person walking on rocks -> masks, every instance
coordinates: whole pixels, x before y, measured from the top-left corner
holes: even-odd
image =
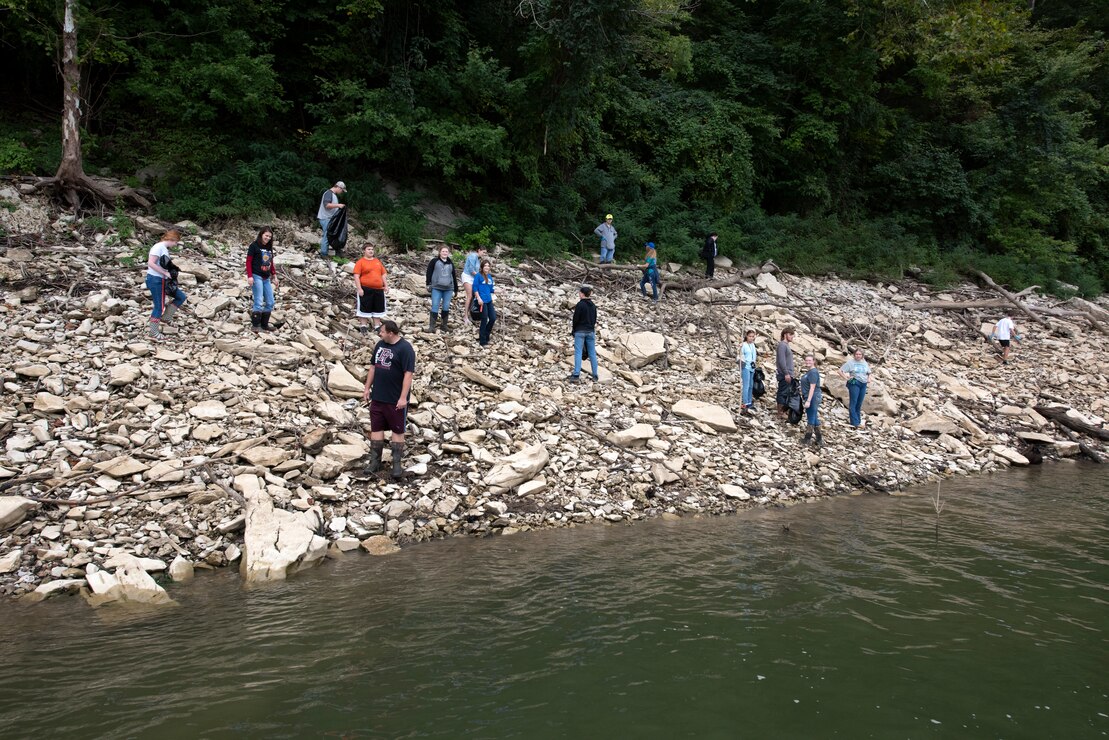
[[[593,381],[599,381],[597,356],[595,346],[595,332],[597,313],[596,307],[591,298],[592,287],[588,285],[582,285],[579,290],[579,301],[575,306],[572,323],[572,335],[574,339],[574,369],[567,379],[572,382],[578,382],[583,359],[583,352],[587,351],[591,366]]]
[[[465,299],[463,316],[466,323],[471,324],[472,320],[469,315],[468,308],[472,301],[474,280],[480,269],[482,261],[486,260],[487,250],[484,246],[472,249],[467,253],[462,270],[462,281],[465,293]]]
[[[600,239],[600,264],[610,264],[614,262],[615,240],[618,234],[613,224],[613,214],[606,214],[605,221],[595,228],[594,232]]]
[[[794,375],[794,358],[790,344],[794,337],[795,331],[793,327],[787,327],[782,330],[776,352],[776,377],[777,381],[776,402],[779,415],[784,417],[788,414],[787,404],[790,388]]]
[[[1013,321],[1009,315],[1005,314],[996,324],[991,334],[991,338],[996,337],[1002,348],[1002,360],[1003,364],[1007,364],[1009,358],[1011,341],[1014,337],[1019,341],[1020,337],[1017,334],[1016,327]]]
[[[402,461],[404,453],[406,420],[409,397],[415,370],[416,353],[411,344],[400,336],[400,328],[393,320],[384,319],[379,328],[380,340],[374,348],[362,399],[370,401],[370,459],[365,469],[370,473],[375,473],[380,469],[385,442],[384,435],[386,430],[391,432],[390,447],[392,455],[392,476],[397,479],[403,475]]]
[[[454,296],[458,290],[458,283],[454,265],[450,257],[450,248],[444,245],[428,264],[426,271],[426,284],[431,296],[431,304],[428,331],[434,334],[436,330],[436,318],[440,317],[440,327],[445,334],[448,330],[448,325],[450,306]]]
[[[169,250],[180,242],[181,234],[176,228],[164,233],[160,241],[149,249],[145,281],[152,298],[153,305],[149,321],[149,337],[155,341],[165,341],[166,337],[162,331],[162,325],[169,324],[178,308],[184,305],[187,299],[186,294],[178,286],[176,280],[176,268],[172,263]],[[172,299],[171,305],[166,305],[167,295]]]
[[[647,242],[645,246],[645,261],[638,266],[644,271],[639,285],[642,297],[646,300],[647,296],[645,287],[649,283],[652,288],[652,297],[654,302],[658,303],[659,297],[658,293],[659,277],[659,272],[657,262],[657,254],[654,242]]]
[[[718,234],[713,231],[706,239],[705,243],[702,250],[702,256],[706,261],[706,278],[710,279],[714,279],[715,264],[715,260],[718,255],[718,249],[717,244]]]
[[[851,426],[857,428],[865,428],[865,421],[862,417],[862,405],[866,395],[868,385],[871,375],[871,369],[864,356],[862,349],[856,348],[853,353],[853,357],[841,366],[838,372],[840,376],[846,380],[849,394],[849,414]]]
[[[802,444],[809,444],[815,434],[814,444],[819,447],[823,445],[823,439],[818,416],[819,406],[822,399],[821,380],[819,372],[815,366],[815,357],[810,353],[804,356],[806,370],[800,381],[800,386],[806,417],[806,430],[802,440]]]
[[[338,194],[347,192],[344,181],[337,181],[334,186],[323,192],[317,216],[322,229],[322,238],[319,253],[321,257],[328,257],[328,224],[334,214],[334,210],[346,207],[338,199]]]
[[[480,264],[480,270],[473,283],[473,291],[477,298],[478,304],[481,310],[481,319],[479,329],[479,345],[484,346],[488,344],[493,327],[497,320],[497,316],[494,304],[494,295],[495,289],[494,280],[491,274],[491,264],[489,260],[483,260]]]
[[[387,279],[387,272],[381,260],[375,257],[375,247],[368,242],[364,244],[363,255],[354,265],[353,274],[356,291],[356,317],[359,322],[359,332],[364,336],[368,335],[371,320],[376,331],[387,312],[386,296],[388,292]]]
[[[745,341],[741,344],[739,362],[741,368],[742,410],[746,412],[753,412],[754,404],[753,392],[754,382],[754,377],[757,361],[757,351],[755,343],[756,332],[749,328],[745,334]]]
[[[252,291],[251,328],[256,333],[260,331],[270,332],[270,318],[275,304],[274,293],[278,286],[276,271],[273,233],[271,227],[263,227],[248,248],[246,258],[246,277]]]

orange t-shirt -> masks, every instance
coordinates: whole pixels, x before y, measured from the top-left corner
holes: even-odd
[[[364,288],[382,289],[385,285],[385,277],[387,273],[382,262],[378,258],[368,259],[362,257],[356,263],[354,269],[354,274],[358,275],[360,283]]]

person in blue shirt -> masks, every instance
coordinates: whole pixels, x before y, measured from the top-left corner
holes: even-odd
[[[465,293],[464,316],[466,322],[471,323],[468,308],[472,302],[473,290],[473,282],[480,269],[481,261],[485,260],[487,255],[487,249],[483,246],[472,250],[467,253],[462,270],[462,281]]]
[[[757,359],[757,352],[755,344],[756,331],[750,329],[745,332],[745,341],[741,344],[739,362],[741,367],[742,409],[748,411],[753,409],[753,382]]]
[[[645,300],[647,296],[645,286],[650,283],[652,290],[652,298],[656,304],[658,300],[659,271],[657,265],[657,253],[653,242],[647,242],[645,246],[645,262],[638,266],[644,271],[640,283],[641,295]]]
[[[483,260],[480,264],[480,270],[474,279],[473,287],[481,312],[481,319],[479,329],[479,343],[482,347],[488,344],[492,330],[497,318],[494,303],[494,293],[495,289],[494,280],[491,274],[491,263],[487,260]]]
[[[846,380],[849,394],[849,409],[850,423],[852,427],[861,428],[865,427],[865,422],[862,418],[862,405],[866,395],[868,385],[871,375],[871,370],[861,349],[855,348],[853,358],[840,367],[839,372],[840,376]]]
[[[819,406],[822,399],[820,372],[815,368],[815,357],[811,354],[805,354],[804,361],[806,370],[800,379],[800,386],[806,417],[807,424],[805,433],[802,439],[802,444],[808,444],[811,440],[817,447],[822,446],[823,442],[822,433],[818,416]],[[815,441],[812,440],[815,433]]]

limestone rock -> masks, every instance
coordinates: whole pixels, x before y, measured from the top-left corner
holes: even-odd
[[[948,340],[933,330],[926,330],[923,336],[926,343],[931,347],[935,349],[948,349],[952,347],[952,343]]]
[[[337,362],[332,365],[327,377],[328,387],[335,396],[343,398],[350,398],[361,399],[364,392],[364,383],[357,380],[342,363]]]
[[[33,407],[35,411],[41,411],[47,413],[59,413],[65,411],[65,399],[51,393],[45,392],[40,392],[35,395]]]
[[[195,405],[189,410],[189,414],[195,418],[206,421],[213,421],[227,418],[229,413],[226,407],[221,401],[215,400],[205,400]]]
[[[38,508],[39,504],[32,500],[17,496],[0,496],[0,533],[21,523],[28,513]]]
[[[655,430],[650,424],[638,423],[627,429],[621,430],[610,435],[609,438],[613,443],[621,447],[641,447],[645,445],[648,440],[655,437]]]
[[[756,275],[756,284],[761,288],[772,295],[779,298],[788,298],[788,292],[773,273],[766,272]]]
[[[120,456],[103,462],[97,463],[94,467],[101,472],[106,474],[114,478],[125,478],[147,470],[148,466],[140,461],[128,456]]]
[[[665,356],[667,349],[666,339],[662,334],[646,331],[623,334],[616,337],[616,345],[620,348],[623,362],[633,369],[641,368]]]
[[[259,446],[249,448],[239,454],[240,458],[253,465],[257,465],[269,468],[274,467],[284,462],[290,458],[290,451],[281,448],[269,446]]]
[[[161,586],[157,584],[147,572],[141,560],[133,555],[126,553],[121,553],[113,557],[116,567],[115,573],[110,575],[103,571],[95,571],[87,574],[86,579],[92,593],[85,598],[93,607],[115,602],[123,602],[152,605],[167,605],[175,603]]]
[[[170,564],[168,571],[170,578],[175,582],[186,582],[191,581],[194,577],[194,568],[193,564],[182,556],[178,555]]]
[[[303,329],[300,335],[300,340],[304,345],[313,347],[326,360],[334,362],[341,361],[344,357],[344,353],[337,343],[319,332],[312,329]]]
[[[1025,466],[1030,464],[1028,459],[1013,448],[1002,445],[993,445],[991,448],[992,452],[999,457],[1014,465]]]
[[[141,376],[141,371],[137,366],[128,364],[117,365],[112,367],[110,373],[109,385],[113,387],[122,387],[131,384]]]
[[[21,563],[23,552],[22,548],[16,548],[0,557],[0,574],[6,574],[15,571]]]
[[[210,319],[216,316],[220,312],[230,307],[232,301],[229,296],[222,294],[217,294],[206,299],[199,303],[195,308],[195,313],[198,319]]]
[[[298,570],[315,564],[326,555],[327,540],[315,534],[314,524],[322,519],[322,513],[315,507],[305,512],[295,513],[275,508],[271,497],[268,493],[255,489],[244,495],[245,501],[246,525],[241,572],[247,583],[282,580]]]
[[[729,433],[737,431],[738,428],[730,412],[726,409],[718,405],[701,401],[689,399],[681,399],[671,407],[671,411],[677,416],[703,423],[715,430]]]
[[[361,543],[362,548],[372,555],[389,555],[397,552],[401,549],[387,536],[383,535],[376,535],[368,538]]]
[[[544,444],[536,444],[527,447],[520,451],[500,461],[485,476],[485,483],[493,494],[502,494],[536,477],[549,461],[549,454]]]
[[[904,425],[909,429],[918,433],[929,433],[957,435],[963,431],[960,425],[948,418],[931,411],[926,411]]]

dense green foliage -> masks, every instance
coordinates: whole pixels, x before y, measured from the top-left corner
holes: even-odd
[[[619,257],[639,257],[638,243],[656,241],[663,261],[693,261],[708,229],[719,231],[724,253],[745,261],[772,257],[791,269],[897,275],[918,267],[939,281],[972,264],[1013,285],[1071,283],[1090,294],[1109,284],[1109,126],[1102,101],[1109,100],[1109,2],[1082,0],[978,0],[611,0],[444,0],[426,4],[391,0],[341,0],[338,6],[313,0],[125,0],[107,7],[89,2],[79,14],[85,75],[86,168],[150,177],[163,216],[211,219],[275,211],[311,217],[319,194],[336,177],[346,180],[353,214],[372,219],[399,244],[414,245],[426,223],[414,197],[388,198],[382,181],[459,205],[470,217],[455,237],[491,236],[540,255],[593,247],[592,229],[608,211],[616,215]],[[0,168],[9,172],[44,171],[56,160],[60,88],[54,65],[60,12],[57,0],[0,0],[0,61],[19,72],[0,83],[7,104],[0,130]]]

